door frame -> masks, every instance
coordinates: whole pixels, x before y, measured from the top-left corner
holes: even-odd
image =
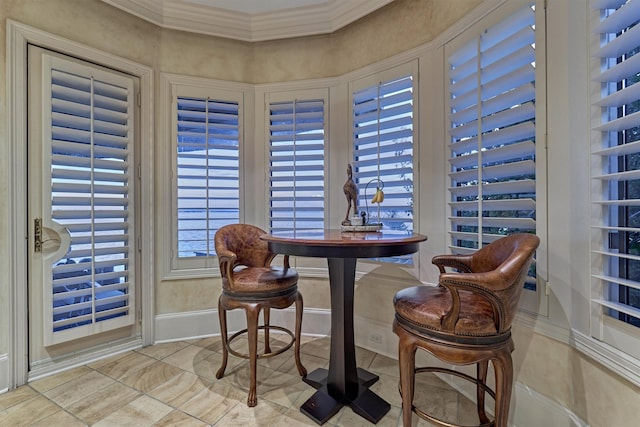
[[[140,78],[140,130],[141,156],[136,168],[140,177],[139,216],[146,219],[140,222],[136,245],[139,252],[141,315],[141,339],[117,345],[63,362],[56,366],[57,370],[77,365],[99,357],[154,343],[154,265],[153,258],[154,250],[152,205],[154,201],[153,134],[153,69],[137,63],[37,29],[11,20],[7,18],[7,50],[6,54],[7,72],[8,141],[8,157],[10,161],[9,200],[9,234],[7,254],[12,254],[9,264],[8,351],[8,389],[14,388],[51,372],[29,372],[28,345],[28,297],[27,293],[28,273],[27,257],[28,245],[27,236],[31,231],[27,222],[27,173],[28,169],[27,146],[27,45],[32,44],[122,71]]]

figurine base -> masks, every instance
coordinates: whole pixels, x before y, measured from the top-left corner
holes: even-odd
[[[356,225],[341,225],[341,231],[346,232],[365,232],[380,231],[382,228],[382,224],[378,223],[379,224]]]

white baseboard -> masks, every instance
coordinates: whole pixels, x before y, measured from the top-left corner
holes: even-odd
[[[190,339],[215,335],[219,335],[220,331],[217,310],[202,310],[197,311],[156,315],[154,321],[154,342],[157,343],[175,341],[186,339]],[[228,317],[228,321],[230,325],[235,324],[237,320],[234,312],[230,311]]]
[[[155,342],[157,343],[219,335],[220,333],[218,314],[217,310],[212,309],[180,313],[157,315],[155,319]],[[386,323],[355,316],[354,320],[355,338],[356,345],[389,357],[396,358],[398,340]],[[331,313],[330,309],[305,309],[303,317],[302,334],[310,336],[330,336]],[[271,311],[271,323],[292,329],[295,323],[295,311],[292,307],[287,309]],[[227,318],[229,331],[237,331],[246,328],[246,319],[243,310],[228,311]]]
[[[155,320],[155,342],[159,343],[219,335],[220,331],[218,314],[218,310],[201,310],[191,312],[156,315]],[[304,309],[302,334],[312,336],[327,336],[330,332],[330,310],[322,309]],[[271,311],[271,324],[286,327],[293,330],[295,323],[295,311],[292,307],[287,309]],[[246,318],[243,310],[232,310],[227,312],[227,321],[229,332],[236,331],[246,328]]]

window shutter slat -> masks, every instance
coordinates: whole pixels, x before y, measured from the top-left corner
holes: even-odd
[[[636,70],[640,67],[640,56],[635,55],[622,62],[619,62],[594,77],[593,80],[599,82],[608,82],[615,83],[633,75]]]
[[[481,121],[481,132],[487,132],[493,129],[497,129],[504,128],[514,123],[530,120],[535,116],[535,107],[533,103],[530,102],[499,112],[489,115],[488,113]],[[477,121],[473,121],[462,126],[458,126],[451,130],[451,135],[459,139],[465,136],[474,135],[478,129]]]
[[[523,8],[506,19],[503,20],[491,27],[486,29],[480,40],[481,50],[483,52],[497,45],[503,41],[509,39],[519,32],[523,28],[529,27],[532,28],[535,24],[535,15],[532,8],[532,2],[529,6]],[[523,42],[524,43],[529,44],[528,40]]]
[[[64,123],[57,123],[51,128],[53,140],[67,141],[81,143],[89,143],[90,141],[97,145],[104,145],[110,147],[125,147],[127,143],[127,138],[122,136],[116,135],[103,134],[93,133],[89,130],[75,129],[64,127]]]
[[[628,170],[630,171],[625,171],[614,173],[610,173],[599,175],[594,175],[592,179],[601,180],[606,180],[614,182],[631,181],[635,180],[640,179],[640,170]]]
[[[494,98],[483,103],[483,109],[486,115],[492,114],[499,111],[509,108],[515,105],[521,104],[535,99],[535,88],[533,84],[529,83],[508,92],[502,94]],[[477,107],[476,106],[458,111],[450,115],[450,120],[455,123],[461,124],[474,121],[477,115]]]
[[[487,200],[482,203],[482,210],[486,211],[497,210],[524,210],[535,209],[535,200],[531,199],[510,199],[506,200]],[[468,210],[477,212],[478,204],[474,202],[453,202],[448,204],[453,208],[459,210]]]
[[[89,170],[67,169],[56,168],[52,173],[52,177],[55,178],[71,180],[89,180],[93,177],[97,181],[119,182],[123,183],[127,183],[127,177],[122,173],[94,172]]]
[[[640,37],[640,26],[637,25],[625,31],[621,36],[617,37],[599,49],[596,55],[601,58],[616,58],[626,54],[636,48]]]
[[[635,112],[620,117],[620,118],[612,120],[602,125],[595,127],[595,130],[599,131],[608,132],[620,132],[640,126],[640,112]]]
[[[85,131],[92,131],[120,137],[126,136],[128,131],[127,123],[117,123],[96,119],[95,117],[91,118],[80,117],[61,113],[52,113],[52,119],[60,126],[64,128],[68,128]]]
[[[527,84],[535,80],[535,69],[531,64],[527,64],[503,76],[503,78],[492,81],[482,88],[482,99],[486,100],[517,87]]]
[[[499,180],[507,178],[517,177],[531,175],[535,175],[535,162],[531,161],[525,161],[521,162],[503,163],[495,166],[485,166],[483,169],[483,178],[486,180]]]
[[[617,9],[621,6],[626,3],[627,0],[593,0],[591,3],[592,8],[596,10],[601,9]],[[616,32],[614,31],[609,31],[612,32]]]
[[[502,144],[507,144],[514,141],[521,141],[527,139],[534,141],[535,137],[535,126],[534,121],[530,120],[525,122],[519,123],[508,127],[504,127],[483,136],[482,141],[482,148],[487,148],[499,146]]]
[[[637,20],[637,16],[640,16],[640,4],[631,2],[625,4],[626,0],[615,0],[605,7],[601,6],[597,6],[597,8],[602,8],[617,9],[616,11],[601,21],[594,29],[597,34],[606,33],[616,33],[620,30],[632,26]]]
[[[634,85],[626,87],[608,96],[602,97],[600,101],[596,102],[595,105],[602,107],[614,107],[612,108],[622,107],[627,104],[631,104],[640,98],[640,85],[634,83]]]
[[[92,164],[97,169],[105,169],[113,171],[117,173],[121,173],[127,170],[129,164],[125,161],[114,161],[110,159],[92,159],[85,157],[61,155],[62,154],[52,154],[52,162],[62,167],[85,168],[89,168]],[[58,170],[56,173],[60,173]]]
[[[490,52],[485,52],[482,57],[483,63],[483,70],[481,82],[485,85],[493,81],[500,79],[504,76],[512,73],[526,65],[535,62],[535,51],[532,45],[535,41],[535,36],[532,28],[525,28],[521,37],[516,36],[497,46],[493,49],[498,53],[490,57],[493,61],[489,61],[486,56],[490,56]]]
[[[502,146],[483,152],[483,163],[494,163],[505,162],[512,159],[531,157],[533,152],[535,151],[535,143],[529,139],[521,142]],[[529,160],[529,162],[533,162],[533,160]]]
[[[531,121],[521,123],[483,135],[482,140],[482,148],[498,147],[502,144],[506,144],[512,141],[532,140],[535,136],[535,126]],[[478,138],[475,136],[473,137],[449,144],[452,155],[458,155],[473,152],[478,149]]]

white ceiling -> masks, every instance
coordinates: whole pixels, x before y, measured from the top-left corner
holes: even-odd
[[[184,0],[184,2],[202,5],[206,7],[210,7],[254,15],[269,12],[273,12],[300,7],[304,7],[313,6],[324,3],[331,3],[330,1],[324,0]]]
[[[260,41],[330,33],[335,31],[388,4],[394,0],[101,0],[107,3],[162,27],[211,35],[246,41]]]

